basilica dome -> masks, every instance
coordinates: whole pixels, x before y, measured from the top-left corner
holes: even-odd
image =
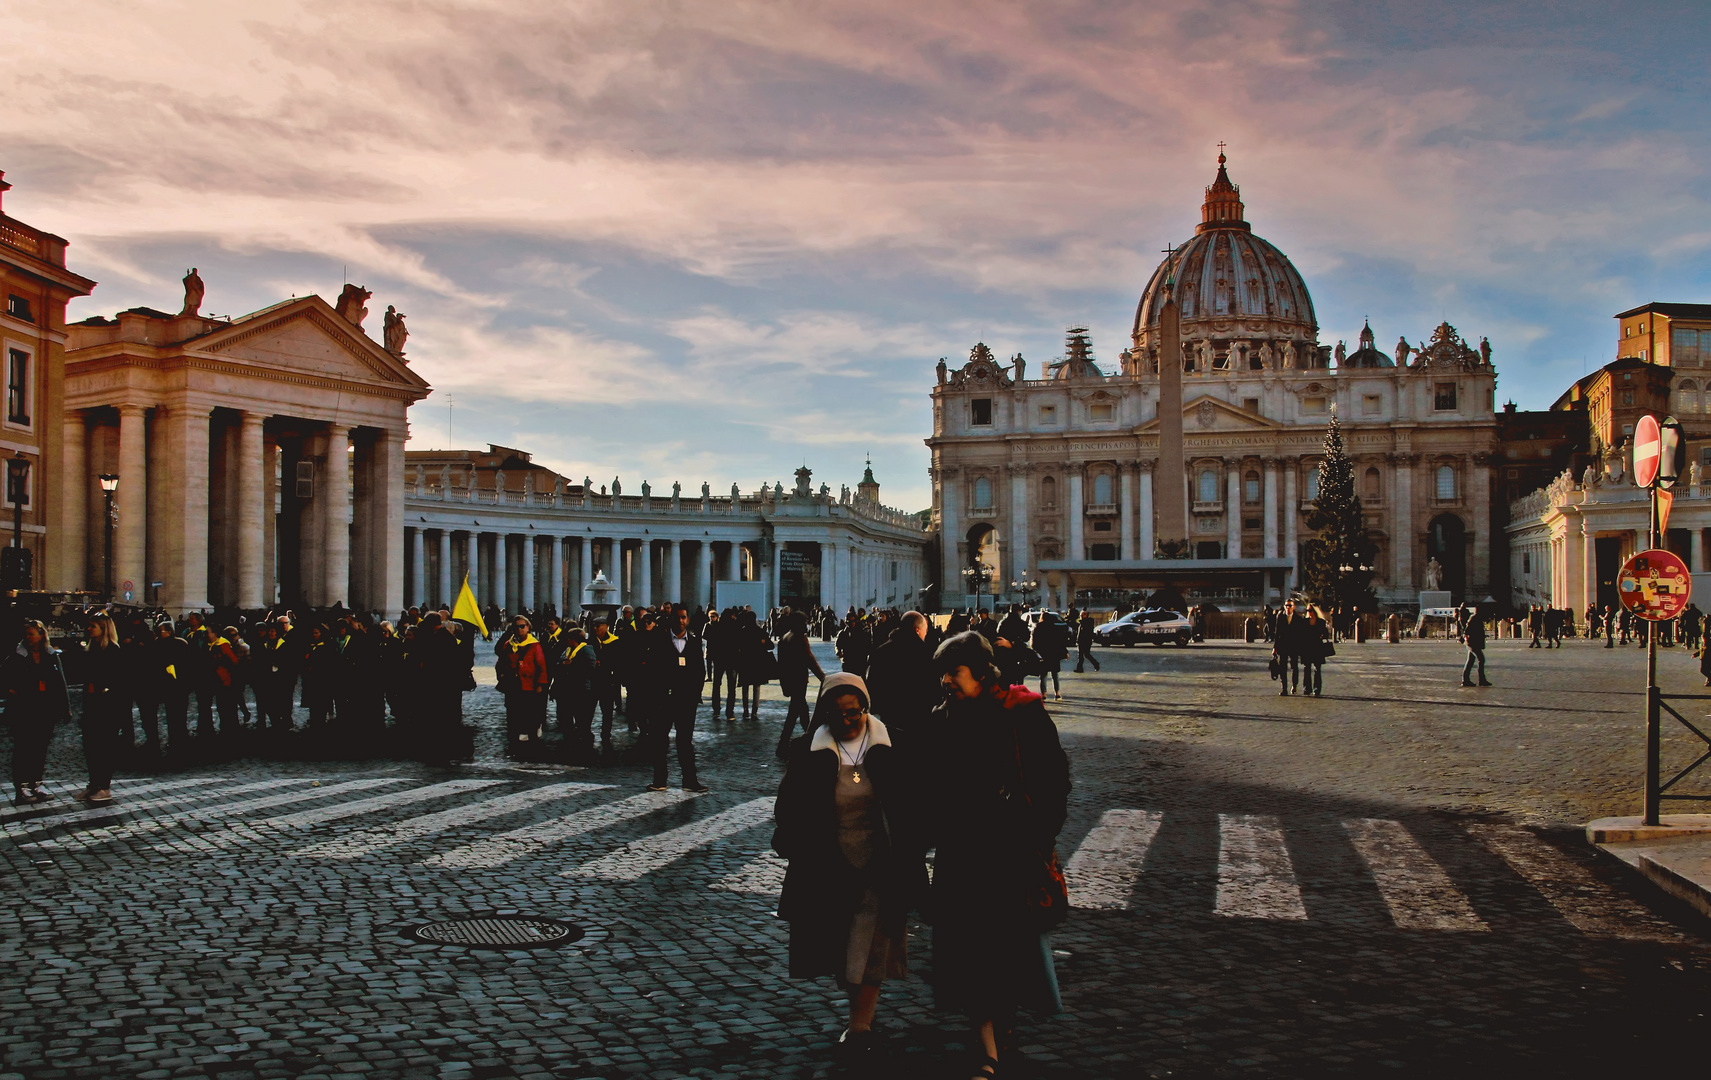
[[[1161,262],[1148,283],[1139,304],[1133,329],[1136,349],[1155,347],[1163,285],[1172,276],[1184,342],[1212,340],[1225,349],[1228,342],[1290,341],[1317,345],[1317,324],[1309,292],[1299,272],[1279,249],[1251,232],[1237,186],[1228,178],[1222,153],[1214,183],[1206,188],[1201,221],[1194,237]]]

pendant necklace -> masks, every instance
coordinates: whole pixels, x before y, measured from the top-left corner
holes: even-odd
[[[845,752],[841,740],[837,744],[840,757],[847,758],[852,766],[853,773],[852,782],[858,784],[862,782],[860,771],[860,766],[865,757],[865,753],[868,743],[870,732],[864,732],[862,743],[855,757],[851,757]]]

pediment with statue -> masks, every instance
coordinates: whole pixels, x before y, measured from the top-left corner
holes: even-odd
[[[337,380],[353,380],[373,384],[391,384],[403,389],[426,391],[427,383],[409,367],[400,355],[388,351],[318,297],[311,295],[253,313],[188,344],[196,352]]]
[[[998,363],[989,347],[983,343],[977,343],[970,353],[968,362],[961,368],[948,374],[948,386],[961,389],[984,388],[1003,389],[1013,387],[1014,381],[1006,368]]]
[[[1429,343],[1420,348],[1408,364],[1409,369],[1427,369],[1437,371],[1478,371],[1491,367],[1489,340],[1482,339],[1477,349],[1467,345],[1455,328],[1445,321],[1436,328]]]

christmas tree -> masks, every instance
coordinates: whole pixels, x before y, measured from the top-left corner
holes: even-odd
[[[1318,493],[1307,516],[1307,524],[1319,534],[1304,544],[1303,565],[1306,590],[1311,601],[1330,613],[1346,618],[1358,612],[1376,610],[1376,595],[1371,585],[1377,548],[1366,535],[1359,496],[1356,492],[1352,463],[1347,456],[1334,406],[1324,442],[1325,456],[1319,467]]]

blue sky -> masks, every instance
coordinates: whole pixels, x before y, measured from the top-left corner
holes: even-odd
[[[414,446],[460,445],[513,444],[574,477],[748,489],[809,464],[819,481],[854,484],[870,452],[888,503],[915,510],[927,504],[928,391],[938,357],[964,357],[977,339],[1038,365],[1061,354],[1065,326],[1090,325],[1098,358],[1114,363],[1160,248],[1189,236],[1222,139],[1256,231],[1288,252],[1309,282],[1325,343],[1353,339],[1368,316],[1382,344],[1424,338],[1441,319],[1493,344],[1501,397],[1544,408],[1571,379],[1615,356],[1614,312],[1652,300],[1711,300],[1706,42],[1711,5],[1682,3],[1205,2],[721,4],[308,0],[248,3],[11,0],[0,131],[8,213],[71,239],[71,265],[102,283],[71,317],[177,303],[184,268],[198,265],[208,289],[204,310],[233,315],[306,291],[333,298],[348,275],[409,316],[411,361],[438,389],[411,415]]]

